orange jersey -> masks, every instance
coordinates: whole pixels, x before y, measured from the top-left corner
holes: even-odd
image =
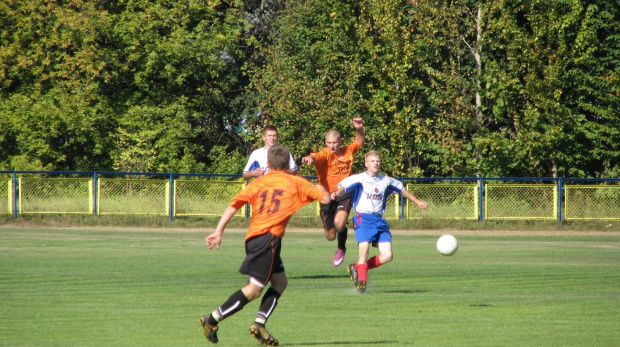
[[[316,158],[314,163],[320,184],[324,187],[331,193],[335,192],[338,189],[337,184],[345,178],[352,174],[354,154],[361,148],[361,144],[357,141],[354,142],[346,146],[341,146],[341,154],[337,155],[330,151],[329,148],[325,148],[317,152],[310,153]]]
[[[291,216],[301,207],[315,200],[321,200],[327,193],[315,187],[311,182],[300,176],[292,175],[280,170],[270,170],[268,173],[252,181],[232,199],[230,205],[240,209],[246,202],[251,204],[253,213],[250,225],[246,235],[246,239],[269,232],[279,237],[283,237],[286,227]]]

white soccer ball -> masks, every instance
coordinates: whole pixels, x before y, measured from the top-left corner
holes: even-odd
[[[457,240],[454,236],[450,235],[442,235],[437,241],[436,246],[439,253],[445,256],[450,256],[457,252],[458,244]]]

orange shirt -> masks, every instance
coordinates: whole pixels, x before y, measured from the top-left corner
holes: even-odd
[[[246,235],[246,240],[255,236],[270,232],[276,236],[283,237],[288,222],[293,213],[303,206],[315,200],[321,200],[327,193],[315,187],[311,182],[300,176],[292,175],[280,170],[270,170],[268,173],[252,181],[232,199],[230,205],[240,209],[246,202],[251,204],[253,213],[250,225]]]
[[[330,151],[327,147],[317,152],[310,153],[316,158],[314,163],[319,181],[319,183],[331,193],[335,192],[338,189],[337,184],[345,178],[352,174],[354,154],[361,148],[361,144],[357,140],[346,146],[341,147],[340,155],[337,155]]]

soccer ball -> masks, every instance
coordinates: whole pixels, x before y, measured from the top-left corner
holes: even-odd
[[[437,241],[436,246],[439,253],[445,256],[450,256],[457,252],[458,244],[457,240],[454,236],[450,235],[442,235]]]

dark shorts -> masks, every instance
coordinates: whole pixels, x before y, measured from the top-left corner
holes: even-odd
[[[346,193],[337,199],[332,201],[328,204],[320,204],[320,208],[321,216],[323,223],[325,229],[327,230],[335,227],[334,219],[337,212],[344,210],[349,214],[351,209],[351,199],[349,193]]]
[[[269,233],[257,236],[246,241],[245,246],[246,256],[239,269],[240,273],[249,276],[253,278],[264,286],[269,282],[273,273],[277,273],[284,272],[284,266],[280,257],[281,249],[281,238]]]

